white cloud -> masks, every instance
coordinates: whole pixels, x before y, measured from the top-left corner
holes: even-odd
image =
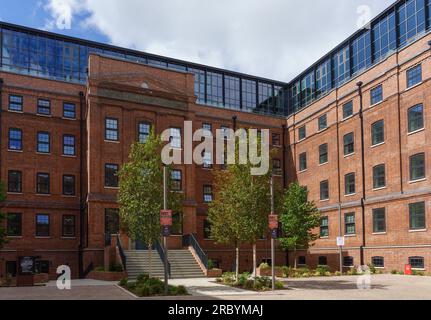
[[[60,28],[69,22],[74,23],[73,15],[85,13],[89,16],[84,23],[87,28],[96,28],[110,39],[113,44],[162,55],[285,81],[290,80],[338,44],[355,31],[360,17],[356,9],[362,5],[370,5],[372,17],[394,2],[393,0],[264,0],[137,0],[47,0],[46,8],[52,16],[51,25]]]

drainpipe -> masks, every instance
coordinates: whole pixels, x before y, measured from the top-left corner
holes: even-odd
[[[366,238],[365,221],[365,202],[366,198],[365,167],[365,157],[364,134],[364,128],[363,105],[363,99],[362,88],[363,82],[358,82],[357,84],[360,101],[360,112],[361,134],[361,151],[362,183],[362,192],[361,205],[362,227],[362,244],[360,248],[360,255],[361,265],[365,265],[364,252],[366,245],[366,241],[365,236]]]
[[[337,179],[338,189],[338,211],[339,229],[338,231],[339,237],[343,237],[343,226],[342,215],[341,192],[341,184],[340,161],[340,147],[339,126],[340,128],[339,119],[339,108],[338,95],[338,91],[337,89],[336,94],[337,108],[336,106],[337,113],[336,117],[337,123],[336,127],[337,135],[337,169],[338,175]],[[342,275],[343,272],[343,247],[339,245],[339,270]]]
[[[237,127],[237,121],[238,117],[237,116],[233,116],[232,118],[233,124],[233,129],[236,133]]]
[[[3,110],[2,109],[2,94],[4,81],[1,77],[0,79],[0,129],[2,126],[1,127],[2,114]],[[1,149],[2,147],[1,142],[3,139],[1,137],[1,130],[0,132],[0,168],[2,167],[1,164]],[[1,173],[2,173],[0,169],[0,183],[1,181]]]
[[[78,258],[79,268],[79,277],[83,279],[84,273],[83,253],[84,245],[84,230],[85,232],[84,223],[85,216],[84,193],[84,181],[83,164],[85,151],[84,148],[84,139],[85,141],[84,132],[84,114],[85,116],[84,107],[84,94],[82,91],[79,93],[80,101],[80,188],[79,194],[80,216],[80,233],[79,254]]]
[[[283,156],[282,154],[283,172],[283,189],[285,190],[287,186],[287,178],[286,161],[286,152],[287,148],[286,147],[286,137],[285,139],[286,133],[286,125],[283,125],[282,128],[282,148]]]

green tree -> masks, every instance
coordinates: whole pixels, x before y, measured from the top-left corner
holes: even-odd
[[[6,242],[6,231],[4,227],[4,219],[5,219],[4,215],[0,210],[0,249],[3,247]],[[3,207],[3,202],[5,202],[6,198],[6,194],[5,189],[3,183],[0,183],[0,208]]]
[[[307,188],[299,185],[300,184],[296,182],[291,184],[285,194],[283,207],[280,219],[282,226],[284,237],[279,239],[283,250],[294,250],[294,267],[297,268],[296,255],[296,251],[299,249],[308,249],[319,236],[315,233],[315,229],[320,226],[321,215],[313,202],[308,201],[308,192]]]
[[[120,188],[118,198],[120,206],[120,217],[123,228],[133,241],[139,240],[148,245],[149,250],[150,268],[149,272],[151,275],[152,269],[152,246],[161,239],[160,212],[163,207],[163,167],[161,157],[162,140],[152,131],[145,143],[135,142],[131,147],[128,163],[124,164],[119,172]],[[176,212],[181,212],[181,201],[178,193],[169,193],[168,198],[168,207]],[[170,169],[168,166],[168,177],[170,177]]]
[[[246,164],[239,164],[238,157],[238,152],[239,148],[237,143],[236,154],[237,152],[237,159],[236,164],[229,165],[226,171],[215,171],[215,198],[209,207],[208,218],[211,225],[211,234],[213,238],[217,243],[230,245],[235,245],[236,265],[235,271],[237,278],[239,273],[239,249],[241,244],[253,244],[253,270],[256,270],[256,241],[268,232],[268,216],[270,212],[269,183],[269,173],[261,176],[253,176],[251,172],[252,165],[249,160]]]

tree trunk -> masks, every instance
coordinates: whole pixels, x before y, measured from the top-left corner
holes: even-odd
[[[149,276],[151,279],[152,271],[152,244],[149,244]]]
[[[257,275],[257,254],[256,243],[254,243],[253,246],[253,277],[255,278]]]
[[[294,269],[297,269],[297,265],[296,252],[296,248],[294,248],[294,252],[293,256],[294,260]]]
[[[237,281],[239,277],[239,247],[237,244],[236,249],[236,271],[235,269],[236,276]]]

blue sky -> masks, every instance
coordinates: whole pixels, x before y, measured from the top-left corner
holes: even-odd
[[[52,17],[48,9],[45,7],[49,1],[43,0],[1,0],[0,13],[0,20],[2,21],[39,29],[46,29],[46,23],[52,19]],[[110,41],[108,37],[95,28],[87,28],[82,26],[78,23],[76,23],[73,28],[67,30],[55,28],[49,31],[75,37],[87,39],[95,41],[109,43]],[[78,22],[84,20],[88,17],[88,13],[79,13],[74,16],[74,20]]]
[[[372,18],[396,1],[394,0],[216,0],[1,0],[0,13],[0,20],[63,34],[157,54],[283,81],[289,81],[340,43],[358,29],[358,22]],[[64,29],[64,20],[69,23],[70,28]]]

